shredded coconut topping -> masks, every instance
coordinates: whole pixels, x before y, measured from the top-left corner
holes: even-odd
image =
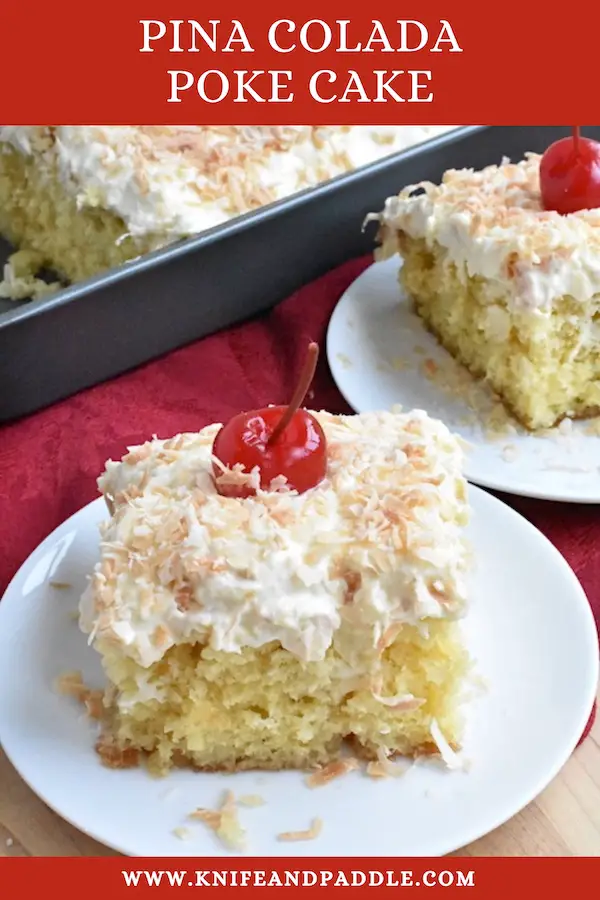
[[[397,196],[389,198],[382,213],[367,217],[380,220],[383,255],[392,255],[398,250],[397,233],[402,231],[414,239],[424,239],[429,246],[437,244],[445,248],[461,277],[479,276],[497,285],[499,294],[508,288],[514,307],[539,310],[551,308],[553,301],[566,295],[584,303],[600,290],[600,209],[584,210],[568,215],[544,210],[541,203],[539,180],[540,155],[530,153],[517,165],[504,160],[501,165],[487,167],[480,171],[469,169],[447,171],[440,185],[425,182],[407,187]]]
[[[176,643],[206,643],[215,649],[234,653],[244,646],[260,647],[274,640],[303,660],[321,660],[332,643],[348,664],[369,668],[382,653],[400,623],[415,623],[426,617],[456,617],[465,610],[467,557],[463,534],[468,511],[465,482],[462,475],[463,449],[443,424],[418,411],[410,413],[370,413],[352,417],[315,413],[327,436],[328,469],[325,481],[300,496],[294,491],[261,491],[245,500],[220,496],[214,484],[211,449],[219,424],[169,440],[156,440],[132,449],[121,462],[109,462],[98,484],[115,512],[102,527],[101,557],[81,602],[81,626],[99,646],[113,645],[148,668]],[[413,705],[413,698],[392,698],[394,704]]]

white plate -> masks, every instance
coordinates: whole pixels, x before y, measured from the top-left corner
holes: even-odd
[[[241,810],[241,819],[248,830],[250,854],[268,856],[443,855],[483,835],[519,811],[548,784],[568,758],[584,728],[594,699],[598,675],[598,642],[590,607],[574,574],[556,550],[537,530],[504,504],[477,488],[470,488],[474,519],[471,536],[479,563],[473,588],[475,605],[464,623],[467,640],[489,689],[471,705],[465,754],[472,764],[469,771],[449,772],[432,763],[415,765],[402,779],[375,780],[354,772],[319,789],[308,789],[300,772],[222,775],[177,771],[162,780],[153,779],[142,770],[109,770],[102,767],[93,749],[95,729],[75,702],[54,692],[55,679],[68,670],[80,669],[88,686],[102,685],[100,662],[73,620],[79,596],[98,553],[97,523],[106,515],[102,500],[95,501],[68,520],[38,547],[13,580],[0,604],[0,738],[7,755],[30,786],[56,812],[92,837],[130,856],[230,856],[203,824],[186,821],[187,815],[198,806],[214,808],[226,788],[237,794],[259,794],[267,801],[263,807]],[[278,832],[306,829],[314,816],[323,818],[323,832],[317,840],[291,844],[276,841]],[[182,842],[171,830],[189,826],[194,839]],[[58,590],[50,582],[72,585]]]
[[[441,419],[454,431],[462,435],[471,445],[466,474],[470,481],[491,488],[525,496],[584,503],[600,503],[600,434],[589,434],[599,421],[573,423],[572,432],[563,434],[558,428],[543,436],[535,436],[526,432],[511,419],[489,391],[469,376],[425,329],[398,286],[399,258],[393,258],[372,265],[350,286],[340,300],[331,318],[327,339],[328,360],[336,384],[350,405],[358,412],[390,408],[398,404],[407,409],[420,408]],[[441,385],[454,385],[459,381],[467,386],[475,414],[465,399]],[[506,418],[506,427],[490,428],[488,420],[492,407]],[[424,374],[424,367],[431,365],[430,360],[439,368],[433,381]]]

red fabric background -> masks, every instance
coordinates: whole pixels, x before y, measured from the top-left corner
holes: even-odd
[[[107,458],[122,457],[127,445],[140,443],[154,435],[165,438],[181,431],[197,430],[214,421],[222,421],[239,411],[289,401],[301,368],[308,340],[316,340],[323,346],[328,320],[340,295],[368,263],[367,258],[351,262],[301,290],[261,318],[210,337],[2,429],[0,444],[0,595],[14,573],[41,540],[71,514],[97,496],[95,481]],[[600,625],[600,519],[597,507],[554,503],[502,495],[503,499],[536,525],[555,544],[579,576]],[[350,411],[333,384],[323,354],[309,400],[312,408],[325,408],[335,413]]]

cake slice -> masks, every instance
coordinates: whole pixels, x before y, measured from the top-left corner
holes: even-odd
[[[543,210],[540,197],[540,157],[531,153],[522,162],[488,167],[482,170],[448,171],[439,186],[427,182],[409,187],[387,201],[380,216],[380,256],[402,255],[400,281],[419,315],[443,346],[475,375],[485,377],[507,407],[528,430],[550,428],[565,417],[584,418],[600,413],[600,209],[586,210],[566,215]]]
[[[458,622],[467,607],[468,554],[464,534],[468,511],[462,447],[443,424],[417,411],[340,416],[313,412],[327,439],[327,476],[315,487],[299,495],[282,483],[243,499],[220,495],[215,480],[212,451],[220,425],[135,447],[119,462],[109,462],[98,483],[112,513],[102,528],[100,559],[81,603],[81,626],[101,656],[109,685],[104,698],[108,722],[98,750],[109,765],[129,765],[141,754],[156,771],[183,764],[206,770],[310,768],[338,760],[348,739],[367,760],[438,753],[441,743],[460,747],[462,688],[469,665]]]
[[[8,268],[1,291],[21,300],[27,293],[27,275],[35,296],[43,293],[43,283],[33,277],[41,267],[52,269],[67,281],[80,281],[180,239],[205,231],[230,219],[450,130],[451,126],[186,126],[0,126],[0,235],[28,254],[30,273],[23,272],[25,256],[19,258],[20,273]]]

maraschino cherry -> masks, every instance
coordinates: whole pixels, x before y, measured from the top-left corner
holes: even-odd
[[[580,126],[573,126],[573,135],[553,143],[544,153],[540,165],[540,184],[543,207],[547,210],[552,210],[564,215],[582,210],[600,208],[600,143],[580,136]]]
[[[288,487],[302,493],[316,486],[325,476],[327,465],[326,437],[316,418],[301,407],[315,373],[319,351],[318,344],[310,343],[307,356],[297,387],[289,406],[275,406],[239,414],[223,426],[217,434],[213,446],[213,455],[229,469],[240,463],[249,474],[256,466],[260,472],[260,488],[268,491],[273,480],[282,475],[286,478]],[[218,491],[223,496],[243,498],[255,495],[254,489],[248,485],[236,485],[220,483],[221,468],[215,461],[213,467]]]

